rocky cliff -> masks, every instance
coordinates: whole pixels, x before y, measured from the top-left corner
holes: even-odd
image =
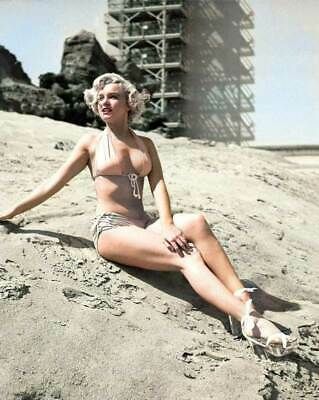
[[[21,64],[12,53],[9,52],[4,46],[0,45],[0,81],[6,79],[10,79],[16,81],[22,82],[26,84],[31,84],[31,81],[27,74],[24,71]]]
[[[86,106],[83,100],[83,90],[90,86],[95,77],[106,72],[117,72],[115,61],[104,52],[93,34],[82,30],[79,34],[66,39],[61,64],[61,70],[59,74],[47,73],[39,76],[40,83],[39,87],[32,85],[31,80],[23,70],[20,62],[17,61],[15,56],[2,46],[0,46],[0,109],[7,111],[13,111],[61,120],[78,124],[99,126],[99,122]]]
[[[8,111],[15,111],[21,113],[48,117],[56,119],[65,119],[65,109],[66,105],[62,99],[51,91],[43,88],[39,88],[32,84],[30,79],[23,69],[20,63],[13,54],[8,51],[5,47],[0,46],[0,109]]]

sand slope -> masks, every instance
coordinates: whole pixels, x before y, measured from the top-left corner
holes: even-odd
[[[44,204],[0,227],[0,399],[128,400],[147,399],[165,400],[182,399],[314,399],[319,397],[319,324],[318,283],[319,169],[302,169],[278,155],[265,151],[221,145],[210,147],[181,138],[169,140],[155,134],[149,134],[157,144],[175,212],[203,212],[243,279],[261,288],[255,295],[255,303],[269,317],[302,336],[296,353],[280,361],[260,359],[251,350],[246,341],[234,340],[229,333],[226,317],[200,300],[180,274],[144,271],[115,265],[98,258],[91,241],[89,220],[95,212],[95,193],[88,171],[83,172],[61,191]],[[69,149],[88,129],[39,117],[0,112],[0,210],[5,208],[24,196],[55,171],[67,157]],[[156,212],[148,187],[144,200],[148,211]]]

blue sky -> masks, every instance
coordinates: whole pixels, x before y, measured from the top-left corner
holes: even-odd
[[[255,47],[256,55],[253,60],[256,71],[255,76],[256,82],[252,89],[255,94],[256,111],[252,116],[256,126],[256,143],[283,144],[319,144],[319,83],[319,25],[317,21],[319,13],[319,0],[247,0],[255,12],[255,29],[251,32],[255,39]],[[21,61],[24,69],[35,84],[41,72],[59,72],[64,39],[84,29],[94,32],[102,44],[105,40],[104,14],[107,4],[107,0],[0,0],[0,42]]]
[[[315,0],[250,0],[249,3],[255,12],[255,23],[256,27],[253,32],[256,54],[253,61],[256,69],[256,83],[254,87],[256,112],[253,116],[256,126],[256,142],[280,144],[319,144],[319,84],[319,25],[317,20],[319,13],[319,1]]]
[[[66,37],[71,36],[77,33],[82,29],[93,31],[102,39],[103,35],[106,35],[106,29],[103,24],[104,14],[106,7],[106,0],[0,0],[0,44],[4,45],[8,50],[15,54],[17,58],[22,64],[25,71],[34,83],[38,83],[38,77],[41,73],[48,72],[58,72],[60,69],[60,64],[63,48],[63,44]]]

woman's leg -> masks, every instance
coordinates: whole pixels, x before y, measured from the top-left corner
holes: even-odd
[[[244,304],[233,295],[208,268],[202,258],[199,252],[195,250],[190,254],[182,257],[175,253],[168,250],[162,241],[162,237],[157,233],[134,226],[117,227],[117,228],[102,232],[99,238],[98,245],[99,254],[106,259],[131,266],[162,271],[180,271],[185,277],[197,293],[208,302],[226,313],[231,315],[240,320],[244,314],[245,310]]]
[[[203,215],[199,214],[176,214],[173,216],[175,225],[182,230],[186,238],[194,244],[199,251],[204,261],[207,265],[227,288],[232,293],[243,287],[241,282],[230,261],[222,247],[210,229]],[[160,223],[158,220],[147,227],[147,229],[159,233],[161,229]],[[248,293],[243,293],[240,298],[244,301],[250,300]]]
[[[190,254],[186,254],[182,257],[176,253],[169,251],[163,243],[161,235],[155,232],[135,226],[126,226],[124,227],[119,227],[102,232],[98,241],[98,250],[100,255],[109,260],[131,266],[162,271],[180,271],[185,277],[193,288],[202,298],[222,311],[233,316],[240,321],[246,313],[245,304],[232,294],[232,293],[206,265],[199,251],[195,249]],[[246,334],[255,337],[262,337],[266,338],[279,332],[278,328],[269,321],[256,315],[250,328],[246,329]]]

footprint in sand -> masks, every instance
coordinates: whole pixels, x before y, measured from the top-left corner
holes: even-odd
[[[102,299],[96,296],[82,291],[77,289],[67,287],[62,289],[63,294],[68,300],[82,305],[86,307],[93,308],[101,309],[108,308],[110,313],[113,315],[118,316],[122,315],[125,311],[113,305],[113,304],[105,299]]]

